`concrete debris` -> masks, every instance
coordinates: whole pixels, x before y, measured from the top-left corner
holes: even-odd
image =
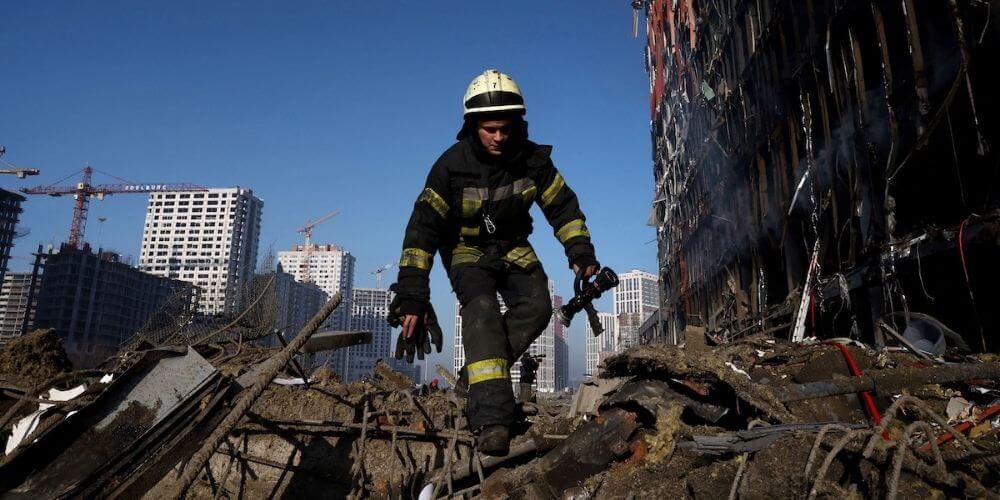
[[[595,416],[598,412],[598,406],[604,400],[607,395],[616,391],[629,381],[630,377],[615,377],[611,378],[595,378],[584,381],[573,396],[568,417],[573,418],[579,415],[590,414]]]
[[[66,390],[61,390],[53,388],[49,389],[46,399],[52,403],[39,403],[37,411],[30,414],[14,424],[9,437],[6,442],[4,454],[8,456],[23,442],[26,437],[30,435],[37,429],[42,417],[46,411],[56,406],[56,402],[63,402],[71,400],[83,393],[86,387],[85,385],[81,385],[74,388]]]
[[[691,328],[684,347],[661,344],[637,346],[604,361],[600,376],[583,384],[574,399],[540,398],[513,429],[510,455],[488,458],[476,452],[474,434],[463,415],[464,397],[450,389],[427,390],[380,362],[370,380],[345,384],[325,366],[309,372],[307,385],[291,361],[335,304],[329,304],[301,333],[281,348],[236,341],[211,345],[171,346],[117,353],[112,370],[64,372],[29,388],[2,392],[4,456],[0,464],[0,492],[9,497],[212,498],[260,497],[411,498],[477,497],[500,498],[607,498],[676,496],[686,498],[797,498],[813,496],[988,496],[1000,494],[1000,370],[993,354],[944,354],[948,361],[921,357],[907,350],[877,349],[858,342],[799,344],[761,333],[717,344],[703,329]]]

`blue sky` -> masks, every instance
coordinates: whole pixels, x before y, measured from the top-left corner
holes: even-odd
[[[336,208],[343,213],[315,230],[314,241],[341,244],[357,257],[356,286],[375,286],[371,271],[398,258],[403,229],[430,165],[453,141],[461,121],[461,98],[470,79],[488,67],[512,74],[525,94],[532,140],[554,145],[553,160],[581,199],[601,262],[619,271],[637,268],[655,272],[655,232],[645,224],[653,194],[649,131],[648,83],[643,64],[644,34],[631,38],[632,12],[627,1],[514,1],[500,2],[416,1],[357,2],[304,0],[292,2],[196,1],[90,2],[7,2],[0,17],[0,144],[7,147],[6,161],[43,170],[40,176],[21,181],[5,175],[0,184],[8,189],[51,183],[87,165],[135,182],[190,182],[208,187],[249,186],[265,203],[260,251],[285,249],[300,240],[295,228]],[[138,255],[146,198],[141,195],[119,195],[91,203],[87,240],[127,255]],[[21,225],[32,231],[16,243],[11,269],[24,269],[33,246],[64,241],[70,225],[72,199],[32,196],[25,204]],[[569,296],[572,277],[560,247],[536,207],[534,244],[560,294]],[[445,351],[430,361],[450,365],[454,296],[438,261],[432,276],[433,301],[447,331]],[[571,379],[583,372],[583,320],[571,327]],[[94,182],[115,182],[98,175]]]

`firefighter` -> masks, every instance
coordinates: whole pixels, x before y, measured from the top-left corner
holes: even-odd
[[[536,374],[540,364],[537,358],[526,352],[520,357],[520,368],[519,391],[518,400],[522,403],[531,403],[533,398],[532,386],[535,382]]]
[[[532,233],[531,205],[537,203],[565,250],[570,269],[587,279],[599,268],[591,238],[576,197],[550,159],[551,148],[528,140],[524,100],[512,77],[491,68],[475,78],[464,95],[464,122],[455,144],[446,150],[432,167],[406,227],[390,321],[402,326],[396,357],[429,354],[432,340],[440,353],[440,330],[429,303],[429,275],[434,254],[438,252],[461,306],[463,341],[466,357],[459,386],[467,385],[467,415],[471,429],[477,433],[477,447],[482,453],[502,456],[508,452],[515,403],[509,368],[550,323],[551,307],[547,276],[527,239]],[[498,292],[508,310],[501,315]]]

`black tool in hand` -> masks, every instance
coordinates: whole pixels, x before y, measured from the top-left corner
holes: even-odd
[[[566,304],[554,312],[564,326],[568,327],[573,317],[582,310],[586,310],[591,326],[595,336],[600,335],[604,331],[596,311],[592,304],[593,300],[599,298],[603,292],[615,287],[619,284],[619,279],[616,273],[606,266],[595,274],[592,281],[584,281],[579,273],[574,281],[574,290],[575,296]]]

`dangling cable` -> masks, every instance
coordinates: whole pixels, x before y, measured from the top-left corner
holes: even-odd
[[[969,218],[969,216],[960,223],[958,238],[958,247],[959,255],[967,288],[976,322],[981,343],[982,352],[987,352],[987,348],[984,335],[982,324],[978,310],[977,305],[971,285],[964,249],[964,230]]]

